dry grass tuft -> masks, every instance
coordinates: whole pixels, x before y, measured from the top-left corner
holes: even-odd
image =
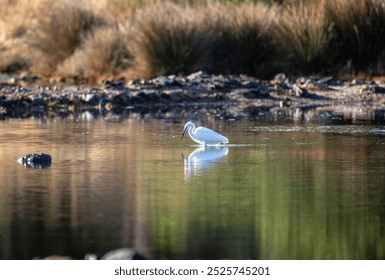
[[[103,21],[88,10],[85,10],[73,4],[63,2],[47,3],[42,7],[42,13],[37,22],[36,27],[31,33],[27,42],[29,46],[33,48],[37,54],[33,62],[33,69],[45,75],[49,75],[55,72],[57,66],[63,61],[74,53],[76,49],[80,44],[83,37],[94,28],[103,24]]]
[[[95,30],[85,39],[81,49],[83,55],[82,72],[86,76],[110,75],[114,75],[126,71],[133,63],[133,58],[129,49],[129,36],[118,29],[109,27],[108,28],[104,27]]]
[[[260,4],[256,5],[244,4],[237,6],[229,6],[217,5],[209,7],[206,17],[210,19],[209,25],[211,24],[212,32],[214,38],[213,53],[215,60],[215,67],[214,72],[221,73],[230,73],[266,76],[273,71],[272,62],[274,60],[275,50],[271,29],[273,20],[274,9],[265,5]]]
[[[384,54],[385,44],[385,2],[380,0],[357,0],[353,1],[345,0],[328,0],[327,10],[330,17],[334,24],[334,31],[336,35],[335,43],[338,48],[336,51],[341,62],[346,63],[351,63],[355,70],[365,70],[373,64],[377,63],[380,56]]]
[[[41,0],[32,1],[20,0],[0,0],[0,41],[13,38],[18,38],[24,35],[29,29],[31,25],[39,15],[38,7],[40,4]]]
[[[33,23],[38,13],[38,9],[39,1],[7,0],[0,0],[0,72],[18,72],[27,70],[30,65],[30,59],[28,47],[25,45],[24,38],[29,33],[29,28]]]
[[[282,7],[278,22],[276,28],[277,41],[281,48],[281,53],[282,61],[284,61],[288,70],[297,74],[307,74],[315,72],[324,72],[330,70],[334,61],[334,55],[335,49],[333,48],[332,41],[334,35],[332,31],[332,24],[326,17],[325,1],[294,0]]]
[[[187,6],[181,6],[167,2],[162,2],[162,4],[152,5],[137,13],[135,21],[135,31],[136,39],[133,48],[133,54],[138,75],[148,77],[178,73],[190,73],[199,70],[207,70],[210,66],[210,59],[211,37],[206,30],[202,30],[199,24],[199,12],[193,10]]]
[[[20,41],[15,39],[16,40],[11,40],[6,42],[0,43],[0,72],[13,73],[24,71],[28,70],[29,66],[28,49]]]

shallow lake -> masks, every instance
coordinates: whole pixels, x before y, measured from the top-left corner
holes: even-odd
[[[196,125],[205,125],[220,132],[230,139],[230,146],[214,148],[199,148],[189,137],[179,140],[185,120],[167,120],[147,119],[136,116],[113,120],[92,117],[85,113],[77,118],[8,120],[0,121],[0,259],[28,259],[53,255],[65,255],[80,259],[90,252],[105,252],[122,247],[132,247],[150,259],[385,259],[385,127],[371,124],[340,124],[263,121],[227,121],[214,118],[204,123],[197,121]],[[19,157],[34,152],[44,152],[52,155],[52,166],[42,169],[25,168],[16,161]]]

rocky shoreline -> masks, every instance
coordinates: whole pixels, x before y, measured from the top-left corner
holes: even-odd
[[[0,74],[0,119],[17,118],[43,118],[52,116],[63,118],[85,112],[90,112],[96,116],[126,116],[132,113],[149,114],[159,118],[178,118],[178,115],[189,115],[192,111],[205,110],[209,113],[225,119],[253,118],[278,112],[282,115],[288,114],[291,119],[300,118],[321,118],[327,112],[333,111],[332,117],[339,116],[341,111],[345,115],[361,115],[362,120],[384,121],[385,103],[385,83],[379,82],[355,80],[346,81],[336,80],[331,77],[303,77],[292,80],[284,74],[278,74],[270,81],[262,80],[242,75],[237,76],[229,75],[211,75],[200,71],[186,76],[178,75],[162,76],[149,80],[140,79],[130,80],[121,79],[115,80],[104,80],[100,87],[80,86],[68,86],[57,83],[51,86],[44,86],[38,85],[38,78],[28,77],[23,78]]]

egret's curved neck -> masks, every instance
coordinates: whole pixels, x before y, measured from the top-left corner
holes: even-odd
[[[193,135],[195,135],[195,126],[194,125],[190,125],[188,128],[188,133],[190,136],[191,137]]]

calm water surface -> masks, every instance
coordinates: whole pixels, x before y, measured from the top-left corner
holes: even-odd
[[[116,122],[110,122],[103,119],[89,119],[7,120],[0,123],[0,259],[28,259],[56,254],[82,258],[89,252],[104,252],[121,247],[132,247],[152,259],[385,259],[385,127],[362,125],[286,124],[243,121],[213,121],[203,124],[221,132],[230,139],[231,145],[218,148],[199,148],[188,138],[179,140],[184,122],[131,118]],[[52,165],[45,169],[26,169],[16,161],[20,156],[32,152],[44,152],[52,155]]]

